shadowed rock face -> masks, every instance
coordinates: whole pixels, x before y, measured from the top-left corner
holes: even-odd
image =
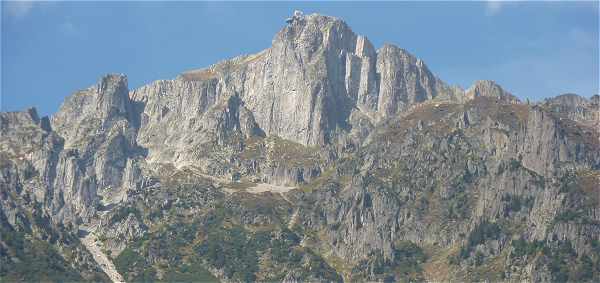
[[[228,59],[204,69],[185,72],[173,80],[161,80],[129,91],[125,75],[108,74],[95,85],[70,95],[52,118],[39,118],[34,109],[0,114],[0,217],[3,229],[45,241],[40,219],[48,219],[48,231],[62,231],[66,239],[81,227],[95,225],[104,249],[112,251],[117,271],[130,281],[148,281],[147,276],[173,282],[184,279],[168,276],[184,272],[170,267],[197,264],[224,281],[340,281],[426,280],[439,281],[525,280],[534,281],[593,281],[600,277],[598,269],[585,273],[586,266],[600,263],[597,248],[600,232],[599,193],[600,159],[598,95],[588,99],[572,94],[555,97],[538,104],[524,104],[492,81],[478,81],[466,91],[446,85],[429,70],[424,62],[400,48],[386,44],[377,51],[365,36],[357,35],[340,19],[315,14],[304,16],[298,14],[275,35],[271,47],[256,54]],[[76,266],[95,263],[78,242]],[[0,264],[14,264],[2,248],[15,246],[0,239]],[[90,281],[100,269],[80,276]]]

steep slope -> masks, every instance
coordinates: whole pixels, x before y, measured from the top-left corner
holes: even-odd
[[[113,188],[121,187],[126,182],[125,178],[132,165],[130,160],[145,154],[144,150],[138,148],[135,141],[137,130],[138,118],[133,110],[134,105],[130,100],[128,94],[127,78],[123,75],[108,75],[100,79],[97,85],[85,90],[78,92],[65,101],[60,110],[52,118],[52,126],[58,134],[65,138],[65,150],[75,152],[82,166],[81,170],[86,177],[95,179],[96,189]]]
[[[72,186],[73,192],[63,187],[53,185],[62,162],[59,157],[64,140],[51,130],[48,118],[39,118],[34,108],[23,112],[0,113],[0,277],[4,281],[77,281],[85,280],[109,281],[95,264],[91,256],[80,243],[77,237],[77,230],[73,223],[63,225],[62,218],[69,210],[79,205],[81,192],[86,190],[78,185]],[[67,198],[67,204],[61,203]]]

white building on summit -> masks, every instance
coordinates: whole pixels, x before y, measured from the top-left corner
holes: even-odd
[[[303,16],[303,12],[298,10],[295,10],[293,16],[291,18],[287,18],[286,21],[286,23],[290,24],[291,23],[302,18]]]

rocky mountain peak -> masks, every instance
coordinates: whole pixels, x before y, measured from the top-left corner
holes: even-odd
[[[314,13],[309,15],[304,15],[300,12],[295,14],[292,18],[287,20],[287,25],[283,27],[281,31],[276,35],[275,40],[287,38],[284,36],[292,36],[292,39],[299,39],[303,36],[308,36],[308,33],[320,33],[322,34],[330,30],[335,33],[341,33],[339,34],[347,33],[354,34],[348,25],[342,20],[338,18]]]
[[[571,107],[575,107],[585,105],[589,103],[588,99],[586,99],[586,98],[573,93],[566,93],[546,100],[547,103],[552,104],[558,104]]]
[[[271,47],[257,54],[238,57],[220,62],[207,68],[184,72],[177,80],[157,82],[134,91],[132,96],[135,100],[146,104],[142,118],[142,134],[154,127],[155,123],[146,124],[145,120],[165,122],[179,118],[177,113],[187,113],[184,119],[192,119],[193,128],[201,125],[193,121],[207,121],[204,116],[211,107],[223,104],[228,97],[239,96],[242,108],[247,110],[249,121],[255,121],[257,127],[268,135],[274,135],[306,145],[326,144],[339,132],[349,131],[349,116],[367,118],[371,124],[403,111],[414,104],[437,97],[455,98],[458,94],[431,73],[424,62],[404,50],[392,45],[385,45],[377,52],[367,37],[355,34],[347,24],[338,18],[316,14],[307,15],[297,12],[287,20],[287,24],[275,35]],[[151,133],[159,137],[170,132]],[[180,133],[172,133],[179,141]],[[190,146],[196,142],[181,142]],[[198,140],[195,136],[187,140]],[[230,120],[231,125],[239,124]],[[145,136],[141,140],[150,138]]]
[[[26,125],[33,125],[38,124],[39,120],[37,112],[35,108],[30,108],[25,111],[11,112],[2,112],[0,116],[0,129],[4,131],[14,127],[20,127]]]
[[[492,97],[497,98],[504,101],[512,103],[517,103],[520,101],[515,96],[510,93],[506,91],[499,85],[495,81],[489,80],[477,80],[470,88],[466,90],[466,95],[467,99],[473,99],[480,96],[485,97]]]
[[[283,29],[278,32],[273,40],[273,46],[276,48],[281,45],[295,49],[307,58],[311,58],[314,53],[320,51],[329,51],[337,55],[344,53],[354,53],[362,55],[373,55],[374,51],[371,44],[363,36],[358,43],[357,36],[347,24],[343,20],[334,17],[317,14],[304,15],[301,13],[296,13],[293,17],[287,20],[287,24]]]
[[[589,99],[572,93],[567,93],[545,100],[542,105],[561,117],[570,119],[592,127],[596,127],[600,126],[600,112],[598,95],[594,96]]]
[[[125,74],[106,74],[95,84],[68,97],[50,123],[33,109],[0,114],[0,277],[6,281],[44,281],[59,258],[81,271],[99,265],[116,281],[178,281],[194,278],[205,268],[224,282],[284,281],[289,282],[485,281],[598,282],[600,272],[581,272],[600,265],[598,236],[600,229],[598,185],[600,178],[599,95],[589,100],[569,93],[536,105],[524,104],[493,81],[478,81],[467,90],[449,86],[431,72],[425,62],[397,46],[386,44],[376,50],[366,37],[354,33],[342,20],[332,17],[296,12],[274,39],[272,46],[258,53],[221,61],[207,68],[186,72],[172,80],[160,80],[130,91]],[[28,257],[48,251],[30,251],[50,245],[63,254],[34,260]],[[31,263],[43,272],[41,279],[23,277],[22,267]],[[104,281],[82,272],[82,278],[49,281]],[[10,239],[35,240],[45,245],[21,244]],[[58,242],[70,242],[71,248],[57,246],[56,231],[60,232]],[[82,250],[82,242],[94,257]]]
[[[39,126],[43,131],[49,132],[52,130],[49,122],[49,118],[46,116],[40,118],[37,111],[36,107],[31,107],[24,111],[6,112],[0,113],[0,129],[5,130],[11,128],[15,128],[22,127],[28,125],[34,126]]]
[[[393,44],[389,43],[384,43],[382,47],[378,50],[378,54],[392,54],[402,58],[414,64],[416,64],[417,60],[417,58],[406,50],[399,47]]]
[[[130,109],[128,84],[126,75],[121,74],[108,74],[102,77],[96,87],[97,101],[97,108],[105,119],[118,115],[121,116],[127,116]]]
[[[378,117],[383,118],[389,117],[402,112],[415,104],[438,97],[446,99],[455,100],[461,99],[462,93],[458,93],[455,89],[450,87],[431,72],[423,61],[403,49],[391,44],[384,44],[377,52],[377,63],[376,70],[379,77],[379,91],[377,107]]]
[[[59,110],[51,119],[52,128],[66,140],[65,144],[66,148],[74,147],[91,154],[99,142],[110,136],[121,135],[118,133],[124,133],[129,140],[133,139],[134,130],[131,124],[134,114],[132,103],[130,99],[126,76],[121,74],[108,74],[100,78],[96,84],[86,89],[81,90],[66,98]]]
[[[121,74],[108,74],[99,79],[98,83],[91,87],[77,92],[71,96],[67,98],[59,110],[53,117],[53,123],[60,128],[66,123],[72,123],[74,120],[63,119],[72,114],[75,121],[87,118],[104,121],[113,119],[117,117],[127,117],[130,113],[130,107],[129,93],[126,76]]]

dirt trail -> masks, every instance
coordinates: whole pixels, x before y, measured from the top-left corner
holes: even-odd
[[[94,259],[102,269],[113,282],[126,282],[123,278],[117,271],[113,263],[107,256],[97,244],[97,239],[92,230],[88,229],[89,230],[85,230],[87,234],[83,237],[80,240],[92,255]]]
[[[297,187],[281,186],[274,185],[263,183],[257,183],[256,186],[251,187],[246,190],[247,192],[257,194],[265,192],[271,192],[278,193],[282,194],[290,191],[296,188]]]
[[[298,219],[299,213],[299,209],[297,208],[294,212],[290,219],[290,220],[288,224],[288,229],[291,230],[292,230],[294,226],[295,226]]]

